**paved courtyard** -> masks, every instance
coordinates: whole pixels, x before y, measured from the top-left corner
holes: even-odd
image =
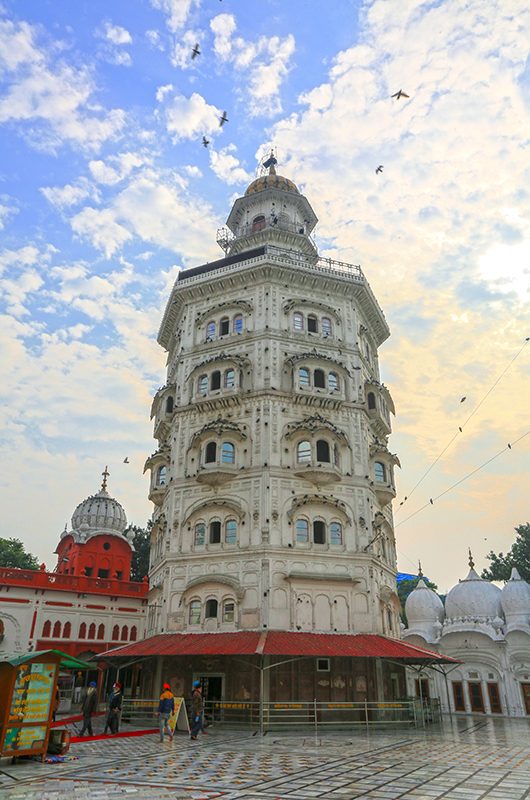
[[[309,800],[316,797],[325,800],[397,799],[432,800],[445,797],[454,800],[520,800],[530,797],[530,721],[465,717],[422,732],[405,729],[381,732],[327,732],[317,738],[306,733],[269,733],[262,739],[249,733],[212,728],[200,741],[192,742],[183,735],[161,745],[156,735],[125,739],[110,739],[71,745],[70,754],[77,759],[61,764],[43,764],[35,761],[12,764],[4,759],[0,766],[0,800],[116,800],[121,797],[136,800],[214,800]]]

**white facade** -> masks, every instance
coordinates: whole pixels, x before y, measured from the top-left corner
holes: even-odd
[[[244,197],[237,199],[219,239],[227,258],[180,273],[169,299],[157,341],[168,351],[167,383],[155,395],[152,411],[157,448],[145,465],[151,472],[150,497],[155,504],[151,557],[148,633],[262,629],[383,633],[399,637],[399,604],[395,589],[396,554],[390,501],[395,496],[393,471],[398,459],[387,448],[393,404],[387,389],[380,382],[377,351],[389,334],[386,321],[360,268],[319,258],[310,234],[317,221],[312,208],[293,183],[273,173],[251,183]]]
[[[530,587],[514,568],[511,578],[502,589],[483,579],[476,573],[471,559],[468,576],[449,591],[444,606],[440,598],[421,580],[407,599],[406,608],[408,627],[403,632],[403,639],[462,661],[461,666],[448,672],[447,685],[442,675],[433,673],[428,679],[430,687],[422,686],[432,696],[438,696],[445,711],[469,713],[504,714],[512,716],[524,716],[530,713]],[[415,693],[414,679],[409,674],[409,686],[411,693]],[[427,681],[427,672],[421,675]]]

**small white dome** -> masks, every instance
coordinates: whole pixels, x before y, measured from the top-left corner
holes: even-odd
[[[72,527],[75,533],[85,534],[87,539],[96,533],[105,532],[123,534],[127,526],[127,519],[123,508],[119,502],[110,496],[103,486],[99,492],[80,503],[75,510],[72,517]]]
[[[468,618],[478,620],[493,619],[502,615],[501,604],[501,590],[493,584],[481,578],[472,566],[467,576],[448,592],[445,603],[445,609],[446,617],[452,619]]]
[[[506,617],[507,622],[514,621],[520,621],[528,624],[530,620],[530,585],[522,579],[517,569],[513,567],[510,579],[505,585],[501,591],[501,605]]]
[[[421,577],[416,587],[409,595],[405,603],[405,612],[410,628],[416,627],[417,624],[426,622],[427,623],[442,622],[444,615],[444,606],[439,596],[425,584],[424,580]]]

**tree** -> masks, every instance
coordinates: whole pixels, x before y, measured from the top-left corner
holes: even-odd
[[[406,626],[408,623],[405,612],[405,602],[409,595],[416,587],[420,579],[419,576],[409,579],[403,579],[397,582],[397,591],[401,606],[401,616]],[[435,591],[437,590],[438,586],[424,577],[422,578],[427,587]]]
[[[8,539],[0,538],[0,567],[5,567],[35,570],[39,569],[39,563],[37,557],[30,553],[26,552],[22,541],[18,539],[12,538]]]
[[[486,556],[491,563],[490,567],[482,571],[482,578],[489,580],[507,581],[510,577],[512,568],[516,567],[523,579],[530,582],[530,522],[516,526],[515,531],[517,535],[514,543],[506,555],[502,553],[496,554],[492,551]]]
[[[149,569],[150,543],[150,537],[152,525],[151,519],[149,520],[145,529],[135,525],[130,525],[125,532],[134,531],[134,537],[132,542],[135,549],[132,560],[131,569],[131,581],[142,581],[144,577],[148,575]]]

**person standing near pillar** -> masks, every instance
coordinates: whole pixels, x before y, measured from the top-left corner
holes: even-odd
[[[119,732],[120,713],[121,711],[123,697],[121,691],[121,684],[115,681],[112,691],[109,696],[107,716],[104,731],[105,735],[110,727],[111,734],[115,734]]]
[[[97,711],[98,701],[96,686],[96,682],[92,681],[89,684],[87,693],[82,703],[83,725],[79,735],[84,736],[86,730],[89,736],[93,736],[92,719],[93,714]]]
[[[158,712],[159,716],[160,740],[163,744],[164,740],[164,734],[168,733],[171,743],[173,740],[173,734],[168,725],[168,721],[170,717],[174,712],[175,705],[174,702],[174,696],[168,683],[164,683],[163,687],[163,691],[160,697]]]
[[[192,702],[191,700],[192,721],[190,735],[190,740],[196,740],[198,733],[202,730],[203,726],[204,701],[200,682],[196,680],[193,685]]]

